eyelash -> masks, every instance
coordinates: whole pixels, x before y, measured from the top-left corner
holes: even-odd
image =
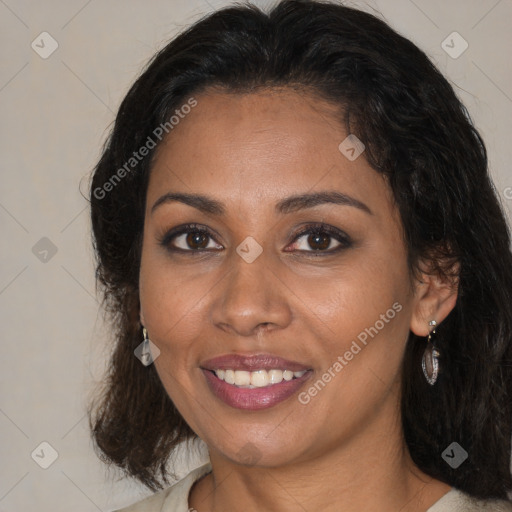
[[[345,249],[349,248],[352,244],[350,237],[342,231],[331,226],[319,223],[314,223],[308,225],[303,229],[294,235],[293,242],[294,243],[305,235],[316,235],[325,234],[332,238],[336,239],[340,244],[339,246],[329,250],[321,250],[297,251],[302,252],[310,253],[315,256],[331,255]],[[171,243],[175,238],[183,234],[195,233],[205,235],[214,240],[214,238],[209,230],[197,224],[188,224],[171,229],[158,242],[169,251],[173,253],[190,253],[194,255],[204,254],[206,252],[212,252],[212,249],[183,249],[171,246]]]

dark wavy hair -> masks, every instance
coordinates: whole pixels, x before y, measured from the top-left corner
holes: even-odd
[[[512,487],[510,464],[512,421],[512,258],[509,232],[500,202],[488,173],[486,149],[467,112],[450,85],[422,51],[375,16],[343,5],[319,1],[283,0],[266,13],[252,5],[232,5],[208,15],[175,38],[153,57],[120,104],[115,123],[94,172],[90,192],[93,237],[97,260],[97,277],[105,305],[115,329],[115,340],[110,367],[102,389],[90,405],[89,418],[96,450],[101,458],[156,491],[168,482],[170,457],[179,442],[196,437],[168,396],[153,365],[145,367],[134,356],[134,350],[142,341],[138,285],[146,190],[157,145],[131,169],[125,165],[138,149],[155,139],[155,129],[168,123],[170,116],[193,96],[214,87],[233,94],[248,93],[267,88],[287,87],[327,100],[340,108],[340,121],[366,145],[365,157],[374,170],[387,176],[402,219],[411,276],[417,275],[420,258],[430,258],[435,273],[458,282],[458,299],[452,312],[437,329],[436,340],[443,357],[442,371],[435,386],[428,386],[422,374],[420,360],[426,341],[410,333],[403,360],[402,395],[402,421],[405,440],[414,462],[422,471],[477,498],[506,498]],[[453,442],[459,443],[470,456],[459,468],[453,470],[440,455]]]

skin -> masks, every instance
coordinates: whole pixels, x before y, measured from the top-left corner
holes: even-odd
[[[176,126],[158,152],[149,181],[140,275],[141,322],[161,352],[155,363],[164,387],[189,425],[208,445],[213,471],[193,486],[188,504],[198,511],[340,511],[423,512],[452,488],[415,468],[402,436],[400,413],[400,365],[409,331],[427,337],[430,319],[440,324],[455,305],[457,291],[453,285],[426,273],[418,280],[410,277],[400,219],[386,178],[369,167],[363,155],[351,162],[337,148],[348,134],[336,116],[336,107],[309,94],[282,88],[237,96],[212,89],[196,97],[198,105]],[[396,302],[403,307],[306,406],[295,395],[273,407],[253,412],[230,408],[211,393],[200,369],[202,361],[228,353],[249,354],[270,353],[311,367],[314,373],[300,391],[306,390],[351,347],[358,334],[374,324]],[[205,244],[213,250],[200,255],[171,253],[159,240],[172,228],[191,221],[213,231]],[[294,194],[335,190],[365,203],[372,213],[347,205],[324,204],[282,215],[273,210],[278,201]],[[353,244],[332,255],[319,256],[307,235],[294,239],[305,223],[319,223],[340,229],[349,236]],[[169,192],[200,193],[222,202],[227,210],[223,216],[207,214],[181,202],[166,202],[151,211],[158,198]],[[254,238],[264,250],[254,262],[246,263],[235,250],[248,235]],[[245,445],[253,455],[249,463],[238,453]],[[192,251],[184,236],[171,243]],[[340,244],[331,236],[329,250]]]

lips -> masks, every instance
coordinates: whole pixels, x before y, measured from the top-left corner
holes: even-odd
[[[201,368],[212,371],[220,369],[225,370],[242,370],[251,372],[263,369],[268,370],[276,369],[287,370],[295,372],[305,371],[311,369],[308,366],[297,362],[288,360],[275,356],[267,354],[260,354],[248,356],[244,356],[235,354],[229,354],[208,360],[201,364]]]
[[[245,356],[230,354],[211,359],[201,364],[201,369],[211,392],[224,403],[234,408],[248,410],[258,410],[272,407],[294,395],[312,375],[312,369],[303,364],[267,354]],[[278,370],[288,374],[294,374],[293,379],[284,379],[280,382],[267,385],[263,387],[255,386],[246,386],[240,387],[233,383],[229,383],[217,376],[218,372],[256,372],[263,370],[270,372]]]

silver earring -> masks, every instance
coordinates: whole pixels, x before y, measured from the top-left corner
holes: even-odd
[[[436,320],[429,321],[430,326],[434,327],[432,331],[428,335],[427,345],[423,354],[422,361],[422,366],[423,372],[427,381],[430,385],[434,385],[438,377],[439,369],[439,358],[440,354],[435,345],[432,341],[432,334],[435,334],[435,328],[437,324]]]
[[[143,327],[143,343],[140,356],[141,362],[146,366],[148,366],[152,361],[152,357],[150,343],[147,331],[145,327]]]
[[[147,330],[144,326],[141,325],[143,334],[143,341],[138,345],[134,351],[134,355],[139,359],[144,366],[149,366],[159,357],[160,353],[159,349],[149,338]]]

